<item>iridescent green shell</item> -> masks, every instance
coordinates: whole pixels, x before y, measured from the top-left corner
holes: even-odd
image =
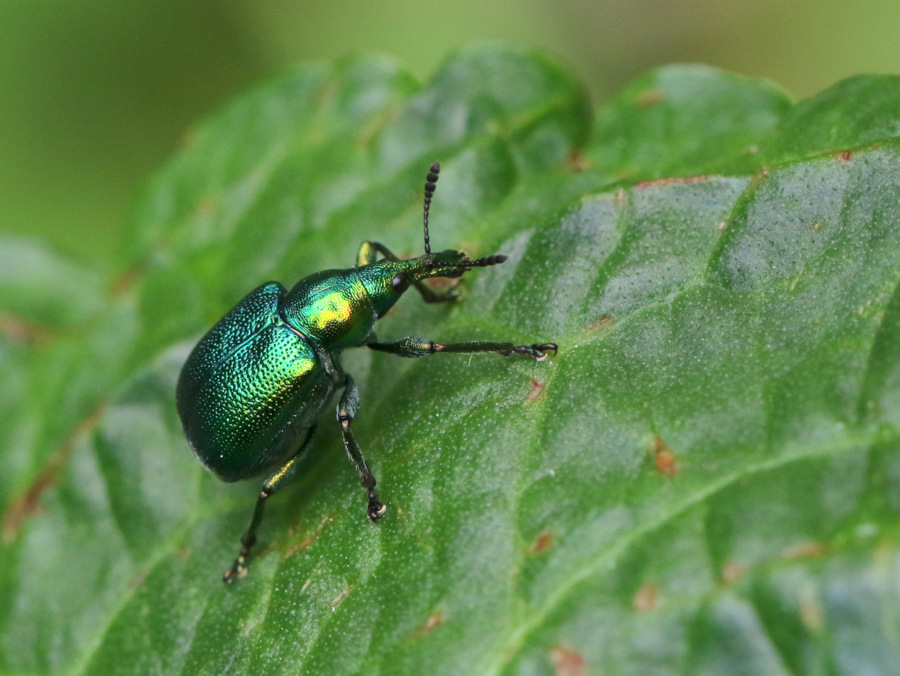
[[[191,446],[203,463],[224,481],[236,481],[254,476],[283,462],[296,450],[301,431],[314,422],[333,394],[335,383],[330,374],[330,363],[325,363],[306,336],[286,323],[279,310],[285,294],[284,286],[276,282],[269,282],[252,291],[215,325],[195,347],[180,375],[176,395],[178,411]]]

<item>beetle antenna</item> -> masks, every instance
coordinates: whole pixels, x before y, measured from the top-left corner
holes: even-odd
[[[477,267],[484,267],[496,265],[504,262],[509,258],[505,255],[499,254],[488,256],[474,260],[462,262],[461,266],[467,269]]]
[[[427,176],[424,191],[424,215],[423,219],[424,229],[424,246],[426,255],[431,253],[428,223],[430,206],[432,198],[434,194],[439,176],[440,168],[440,162],[434,162],[431,167]]]

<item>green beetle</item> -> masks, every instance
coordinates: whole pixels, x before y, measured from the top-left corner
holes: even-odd
[[[458,278],[470,269],[503,263],[507,257],[498,255],[472,260],[460,251],[431,252],[428,227],[429,209],[441,166],[434,162],[425,182],[424,221],[425,255],[402,261],[379,242],[363,242],[354,268],[322,271],[302,279],[289,292],[278,282],[267,282],[249,293],[198,342],[181,370],[176,393],[177,409],[188,441],[199,459],[222,480],[232,482],[271,472],[263,485],[239,554],[222,578],[228,583],[246,574],[247,562],[268,498],[296,477],[301,457],[318,418],[337,389],[343,389],[336,411],[346,449],[368,494],[368,516],[375,522],[386,512],[375,491],[376,482],[351,431],[351,424],[359,409],[359,392],[351,376],[342,370],[338,356],[344,348],[363,346],[404,357],[423,357],[437,352],[519,354],[542,360],[558,350],[555,343],[526,345],[478,341],[443,345],[424,338],[410,337],[383,343],[377,341],[373,324],[388,312],[408,288],[414,287],[427,303],[454,300],[455,288],[438,294],[422,282],[429,277]]]

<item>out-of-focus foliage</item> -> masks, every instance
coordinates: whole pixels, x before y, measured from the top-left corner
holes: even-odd
[[[696,0],[690,3],[650,0],[634,3],[609,0],[556,3],[466,0],[438,4],[406,0],[381,0],[377,3],[267,0],[158,0],[154,2],[93,0],[8,0],[0,4],[0,157],[0,231],[42,236],[95,265],[116,265],[115,250],[125,235],[128,211],[146,175],[160,167],[182,141],[187,126],[254,82],[271,77],[300,60],[333,59],[349,53],[387,53],[400,58],[419,79],[426,79],[451,52],[476,40],[509,40],[544,50],[568,60],[597,101],[604,101],[637,75],[659,65],[677,62],[700,62],[777,82],[796,95],[807,96],[857,72],[893,72],[900,59],[895,0],[799,0],[789,3],[774,1]]]

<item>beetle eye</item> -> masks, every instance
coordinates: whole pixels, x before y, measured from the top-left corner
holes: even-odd
[[[402,273],[397,273],[393,278],[391,283],[394,291],[401,294],[405,292],[409,288],[410,284],[408,276]]]

